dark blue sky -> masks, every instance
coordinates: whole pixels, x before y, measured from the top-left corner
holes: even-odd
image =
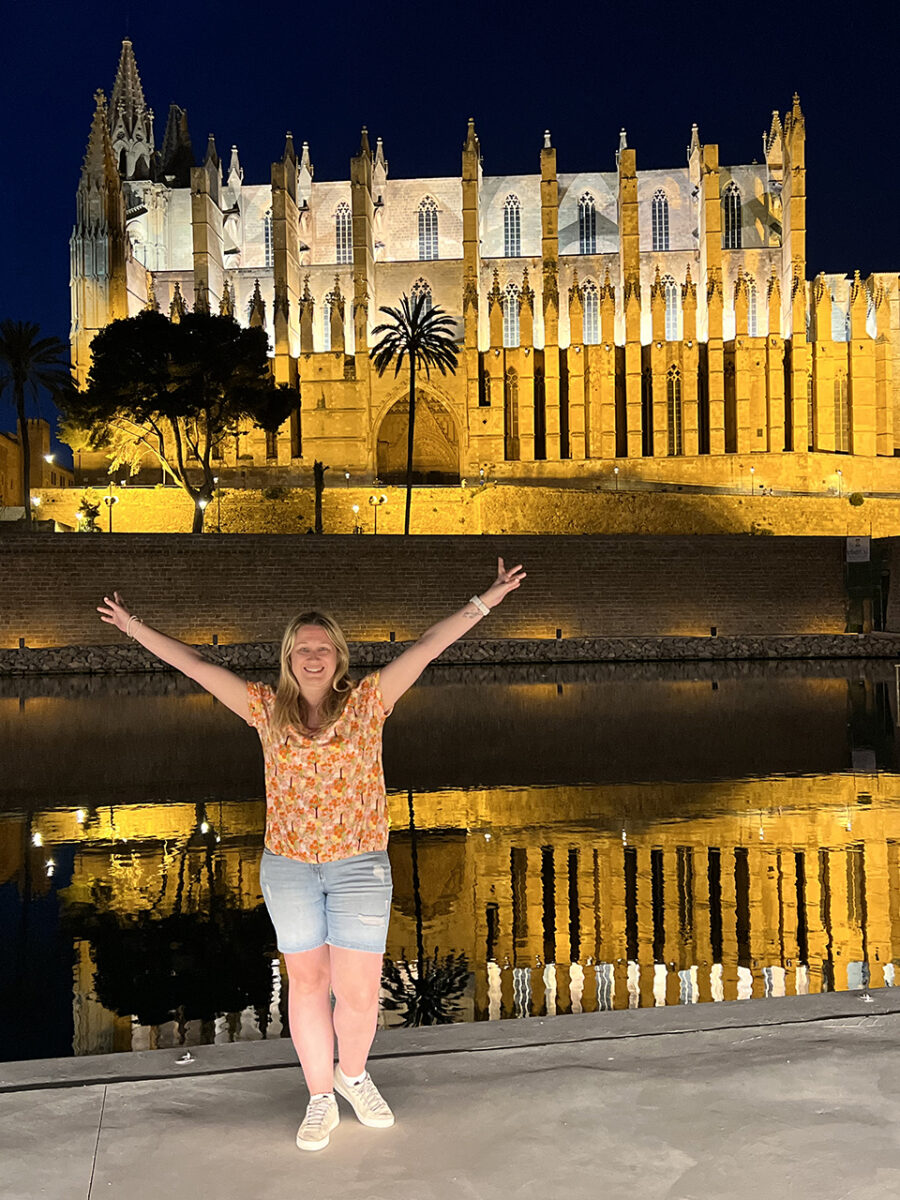
[[[157,141],[161,143],[169,101],[186,106],[195,150],[202,154],[208,132],[214,132],[221,158],[237,142],[248,183],[268,180],[270,162],[281,154],[285,129],[310,144],[317,179],[346,178],[362,124],[384,139],[392,177],[458,174],[467,117],[475,116],[487,174],[537,171],[543,128],[551,128],[560,171],[613,168],[619,128],[625,125],[640,168],[682,164],[694,120],[704,142],[719,142],[722,162],[744,162],[761,157],[761,137],[775,107],[783,113],[798,90],[808,122],[808,271],[900,270],[900,224],[896,220],[898,99],[896,54],[898,21],[893,6],[819,4],[806,24],[785,15],[801,6],[648,3],[543,5],[485,0],[475,6],[412,2],[249,5],[228,0],[149,3],[51,2],[7,6],[0,76],[3,160],[2,217],[5,234],[0,281],[0,317],[37,321],[45,333],[68,338],[68,241],[74,214],[74,196],[97,88],[111,89],[123,35],[132,38],[147,100],[155,108]],[[12,428],[9,406],[0,401],[0,428]]]

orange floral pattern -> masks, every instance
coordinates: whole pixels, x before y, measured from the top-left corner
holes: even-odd
[[[274,853],[306,862],[328,862],[387,848],[389,826],[382,760],[382,730],[386,715],[377,672],[362,679],[354,689],[339,720],[321,735],[309,735],[292,727],[276,736],[269,730],[276,692],[264,683],[248,682],[249,723],[259,732],[264,754],[267,807],[265,846]]]

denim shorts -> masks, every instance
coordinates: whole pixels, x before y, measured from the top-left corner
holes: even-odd
[[[265,904],[276,931],[278,950],[284,954],[305,952],[326,944],[342,948],[384,954],[392,896],[392,877],[387,851],[370,852],[331,862],[309,863],[278,855],[264,848],[260,869],[260,881]]]

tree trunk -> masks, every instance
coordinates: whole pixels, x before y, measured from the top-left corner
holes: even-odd
[[[324,474],[325,469],[321,461],[314,460],[314,483],[315,505],[314,527],[315,533],[321,535],[323,531],[323,508]]]
[[[406,484],[406,496],[404,534],[409,536],[410,530],[414,441],[415,413],[415,358],[411,354],[410,361],[409,403],[408,438]]]
[[[191,533],[202,533],[204,524],[205,509],[198,503],[196,498],[194,498],[194,509],[192,527]]]
[[[21,489],[26,523],[30,524],[32,520],[32,513],[30,483],[30,441],[25,412],[25,400],[24,385],[17,379],[15,385],[15,404],[17,413],[21,451],[21,462],[22,478]]]
[[[414,900],[416,933],[417,967],[418,978],[421,984],[424,977],[424,962],[425,958],[424,939],[424,926],[422,909],[421,888],[418,863],[417,842],[417,831],[415,823],[414,802],[414,794],[412,789],[408,789],[408,805]]]

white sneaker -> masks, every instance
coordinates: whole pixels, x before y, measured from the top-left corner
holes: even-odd
[[[336,1128],[340,1120],[337,1102],[333,1094],[317,1095],[310,1099],[304,1119],[298,1130],[296,1141],[298,1148],[308,1151],[314,1151],[322,1149],[328,1145],[330,1132]]]
[[[376,1128],[384,1128],[392,1126],[395,1120],[393,1113],[367,1072],[360,1083],[350,1083],[338,1065],[334,1071],[334,1090],[350,1103],[359,1121],[366,1126]]]

